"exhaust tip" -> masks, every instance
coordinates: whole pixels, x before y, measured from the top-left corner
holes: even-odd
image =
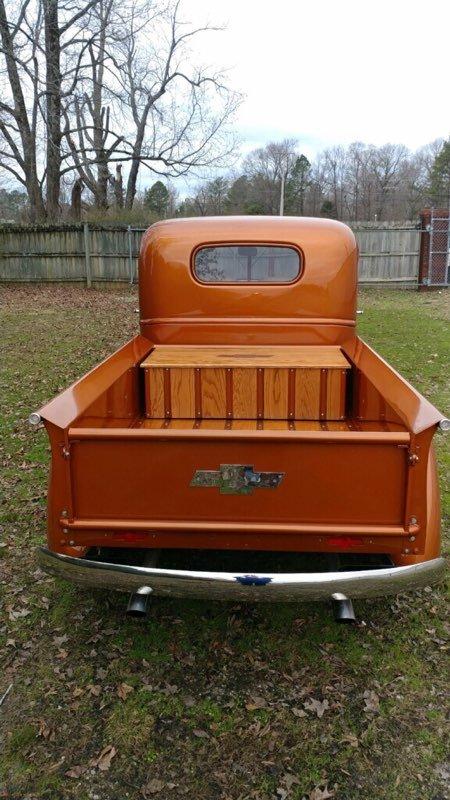
[[[127,616],[138,618],[142,618],[147,616],[150,597],[153,591],[151,587],[145,586],[139,588],[136,592],[131,594],[129,600],[126,612]]]
[[[334,618],[337,623],[342,624],[356,624],[356,619],[352,602],[347,596],[341,593],[336,593],[332,595]]]

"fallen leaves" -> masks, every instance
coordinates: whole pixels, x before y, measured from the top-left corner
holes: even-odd
[[[106,771],[110,768],[112,760],[116,754],[116,749],[111,745],[107,745],[100,753],[98,757],[94,759],[90,762],[90,765],[96,767],[101,771]]]
[[[98,755],[91,759],[89,761],[87,765],[77,765],[66,771],[65,776],[71,778],[78,779],[90,768],[96,768],[103,772],[110,770],[112,759],[116,756],[117,752],[115,747],[111,745],[106,745]]]
[[[12,610],[8,610],[8,614],[10,621],[15,621],[19,619],[24,618],[31,614],[31,611],[27,609],[22,609],[18,610],[10,609]]]
[[[173,782],[168,782],[155,778],[153,778],[146,784],[142,787],[141,792],[144,798],[147,798],[153,795],[160,793],[163,789],[167,789],[171,790],[176,788],[177,784]]]
[[[144,788],[144,794],[151,795],[159,793],[165,786],[165,782],[161,780],[157,779],[151,779],[148,783]]]
[[[299,778],[291,773],[287,773],[282,777],[281,785],[277,788],[276,793],[279,800],[286,800],[293,786],[300,784]]]
[[[329,703],[327,699],[320,701],[312,697],[303,704],[305,709],[311,713],[315,713],[318,718],[322,718],[325,712],[329,707]]]
[[[193,731],[193,735],[197,738],[209,738],[209,734],[205,731],[201,729],[194,729]]]
[[[306,712],[302,709],[296,708],[292,708],[291,710],[294,716],[299,717],[297,718],[305,717],[307,716]]]
[[[77,765],[70,769],[65,772],[65,776],[70,778],[77,779],[81,777],[87,769],[87,766]]]
[[[134,687],[131,686],[125,683],[121,683],[117,688],[117,694],[120,699],[124,701],[127,699],[128,695],[134,691]]]
[[[55,731],[48,725],[46,721],[42,720],[39,723],[38,735],[43,738],[51,742],[55,740],[56,736],[55,735]]]
[[[58,648],[62,648],[62,645],[66,643],[67,642],[69,637],[65,634],[61,636],[55,636],[52,641]]]
[[[330,790],[326,784],[323,788],[320,785],[316,787],[309,793],[308,800],[328,800],[336,796],[334,790]]]
[[[100,696],[101,692],[102,692],[102,688],[100,685],[88,684],[86,688],[90,693],[92,696],[96,697]]]
[[[357,736],[352,733],[349,732],[343,736],[341,741],[346,744],[350,745],[351,747],[358,748],[359,746],[359,741]]]
[[[364,712],[379,713],[380,711],[380,704],[378,695],[374,691],[370,690],[366,690],[363,695],[364,703],[365,703]]]
[[[268,707],[267,706],[267,701],[262,697],[256,696],[247,702],[245,707],[248,711],[252,711]]]

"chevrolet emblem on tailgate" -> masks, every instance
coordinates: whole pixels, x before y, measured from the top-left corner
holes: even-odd
[[[251,494],[254,488],[277,488],[280,484],[285,474],[284,472],[258,472],[254,470],[252,465],[224,464],[217,470],[197,470],[194,475],[190,484],[191,487],[218,487],[221,494]]]

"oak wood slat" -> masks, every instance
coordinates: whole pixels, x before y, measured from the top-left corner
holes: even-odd
[[[146,413],[148,417],[242,420],[321,420],[324,424],[328,420],[339,420],[345,417],[345,396],[346,372],[351,366],[338,346],[290,346],[270,347],[248,346],[224,347],[220,346],[160,345],[140,365],[145,369]]]
[[[339,346],[326,345],[314,346],[252,346],[246,345],[231,347],[211,345],[204,346],[184,345],[157,345],[141,364],[142,368],[163,367],[227,367],[234,366],[254,368],[258,366],[279,368],[286,367],[306,367],[336,369],[348,369],[350,365]]]
[[[257,415],[257,373],[255,369],[238,368],[233,368],[233,397],[232,410],[234,419],[256,419]]]

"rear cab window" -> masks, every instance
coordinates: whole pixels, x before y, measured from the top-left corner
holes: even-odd
[[[239,245],[224,245],[205,246],[198,248],[194,254],[193,263],[193,271],[196,278],[203,283],[251,283],[266,284],[291,283],[299,277],[302,267],[301,253],[293,247],[289,246],[251,244]]]

